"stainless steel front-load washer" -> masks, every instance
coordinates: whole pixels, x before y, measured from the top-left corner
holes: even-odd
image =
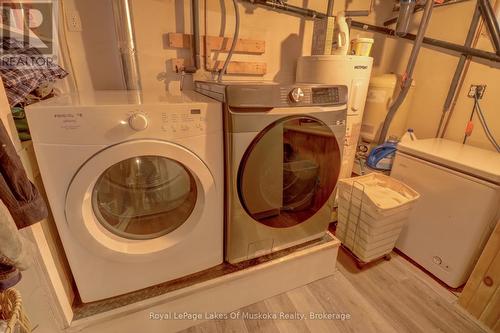
[[[273,83],[226,82],[222,83],[198,81],[195,85],[197,91],[224,103],[225,161],[226,188],[225,199],[226,238],[225,257],[228,262],[234,263],[254,258],[322,237],[326,232],[330,221],[332,200],[340,171],[344,143],[347,100],[347,86],[297,84],[293,85],[281,85]]]

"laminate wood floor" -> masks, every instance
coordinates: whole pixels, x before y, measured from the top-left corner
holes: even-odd
[[[332,276],[241,309],[239,319],[215,320],[206,322],[183,331],[184,333],[219,332],[282,332],[286,333],[297,332],[356,332],[367,333],[371,332],[396,333],[408,332],[415,333],[447,332],[454,333],[486,332],[459,309],[456,295],[442,286],[432,278],[398,254],[392,253],[392,261],[383,261],[366,267],[360,271],[349,256],[340,250],[336,274]],[[285,313],[306,315],[304,320],[262,319],[249,317],[264,313]],[[311,312],[336,314],[336,319],[324,320],[309,318]],[[344,314],[344,321],[340,318]]]

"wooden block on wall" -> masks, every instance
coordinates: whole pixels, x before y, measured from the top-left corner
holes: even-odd
[[[234,52],[238,53],[257,54],[265,54],[265,41],[261,40],[242,39],[238,39]],[[231,45],[233,41],[233,38],[216,37],[212,36],[206,36],[207,49],[212,51],[216,51],[229,52]]]
[[[261,54],[265,53],[265,41],[261,40],[239,39],[235,49],[235,53],[257,54]],[[231,46],[233,38],[229,38],[212,36],[206,36],[205,39],[208,52],[209,51],[217,51],[228,52]],[[179,33],[168,33],[168,45],[172,48],[185,48],[183,49],[191,48],[192,44],[192,35]]]
[[[267,72],[267,64],[260,62],[249,62],[231,61],[227,69],[227,74],[261,75],[265,75]],[[180,58],[171,59],[172,69],[175,73],[179,68],[179,70],[186,66],[190,66],[191,61],[186,59]],[[208,67],[214,69],[211,71],[221,70],[224,64],[224,61],[217,61],[215,68],[213,62],[209,62]]]
[[[174,48],[191,48],[192,44],[191,39],[191,35],[187,34],[177,33],[168,33],[168,43],[169,47]]]
[[[228,66],[226,74],[238,74],[255,75],[259,75],[261,76],[267,74],[267,64],[262,62],[251,62],[231,61]],[[225,61],[216,61],[214,66],[213,62],[209,62],[208,67],[218,71],[222,69]]]

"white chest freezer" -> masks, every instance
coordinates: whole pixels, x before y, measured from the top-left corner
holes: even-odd
[[[487,240],[499,218],[500,194],[500,154],[443,139],[426,139],[400,143],[391,174],[394,178],[399,179],[417,191],[421,196],[410,215],[409,219],[398,240],[396,247],[401,251],[449,286],[455,288],[459,287],[466,282]]]

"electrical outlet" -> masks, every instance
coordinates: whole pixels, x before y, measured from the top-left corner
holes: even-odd
[[[487,86],[485,85],[471,85],[470,88],[468,95],[468,97],[473,98],[477,95],[477,99],[482,99],[483,97]]]
[[[69,10],[66,14],[66,18],[68,31],[73,32],[80,32],[83,30],[82,25],[81,19],[79,14],[78,11],[74,10]]]

